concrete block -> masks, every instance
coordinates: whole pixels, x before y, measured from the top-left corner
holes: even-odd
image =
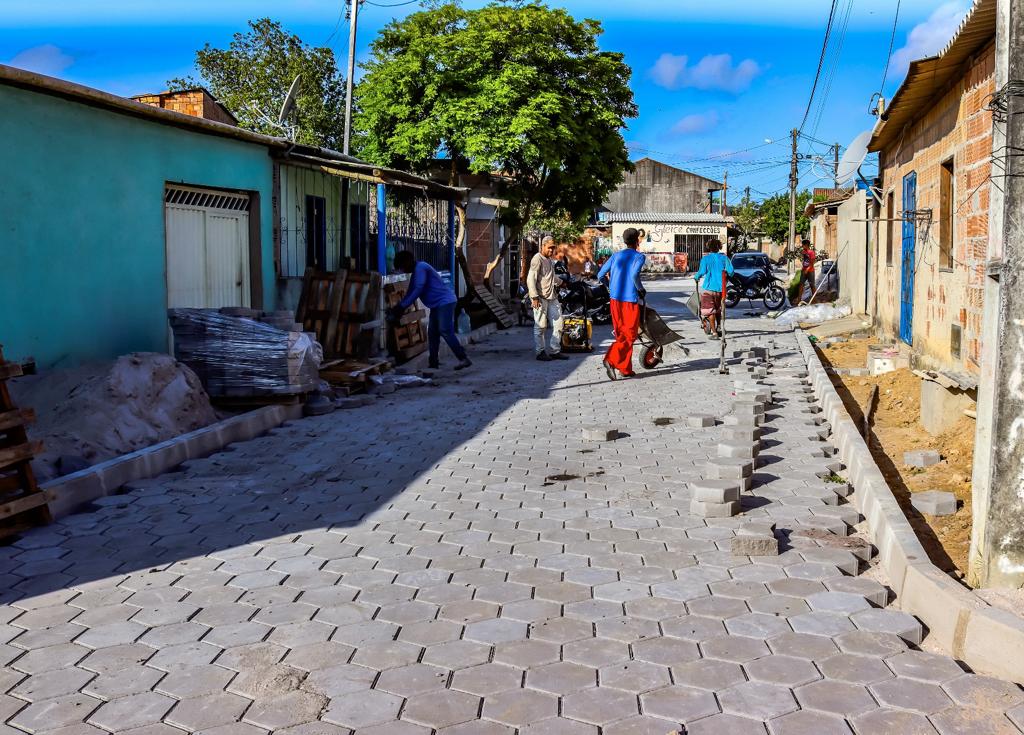
[[[964,630],[973,611],[984,609],[985,605],[970,591],[930,564],[920,564],[907,567],[902,591],[898,600],[901,609],[919,618],[929,628],[929,638],[940,644],[947,652],[957,658],[965,659],[963,648]]]
[[[694,414],[686,417],[686,425],[692,428],[703,428],[715,426],[716,420],[713,415],[705,414]]]
[[[736,530],[737,535],[758,536],[770,536],[774,535],[775,525],[774,521],[762,520],[757,520],[745,523]]]
[[[731,414],[724,417],[723,421],[726,425],[733,426],[749,426],[758,427],[764,424],[765,420],[765,414],[749,415],[739,415]]]
[[[975,408],[975,401],[965,392],[956,388],[947,388],[934,381],[923,380],[920,385],[921,422],[926,431],[933,435],[939,435],[949,430],[964,416],[964,410]]]
[[[915,450],[904,453],[904,464],[913,467],[924,468],[938,464],[941,459],[939,452],[936,450]]]
[[[717,479],[736,480],[750,477],[753,473],[753,461],[736,458],[712,458],[707,463],[706,476],[710,479]]]
[[[612,441],[618,438],[619,434],[618,429],[607,427],[589,427],[583,429],[583,440],[588,441],[601,442]]]
[[[736,441],[726,441],[718,443],[718,457],[729,457],[749,459],[754,459],[758,453],[757,449],[752,442]]]
[[[740,486],[738,482],[733,480],[725,480],[705,479],[697,481],[690,482],[689,486],[693,494],[693,500],[704,503],[716,503],[720,504],[740,501]]]
[[[757,426],[734,425],[725,427],[723,434],[726,439],[730,441],[741,441],[757,445],[759,445],[762,434],[762,429]]]
[[[779,556],[779,543],[775,535],[743,535],[734,537],[731,541],[731,551],[734,556]]]
[[[690,513],[699,517],[706,518],[722,518],[736,516],[739,512],[741,504],[737,501],[726,503],[707,503],[693,500],[690,506]]]
[[[911,502],[914,508],[922,513],[934,516],[945,516],[954,514],[957,509],[957,501],[954,493],[939,491],[925,491],[911,494]]]
[[[867,367],[871,375],[875,376],[895,371],[895,370],[909,367],[909,355],[900,355],[897,351],[887,352],[875,352],[869,351],[867,358]]]

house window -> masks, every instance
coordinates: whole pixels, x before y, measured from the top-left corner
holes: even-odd
[[[674,234],[674,253],[681,253],[686,252],[686,236],[682,234]]]
[[[326,200],[322,197],[306,195],[306,220],[305,224],[306,246],[306,267],[322,271],[327,270],[326,233]]]
[[[944,269],[953,269],[953,195],[954,166],[952,158],[941,164],[940,170],[939,243],[939,268]]]
[[[896,214],[895,207],[894,192],[890,192],[887,196],[886,215],[886,255],[885,262],[887,266],[893,266],[893,247],[895,232],[895,222]]]

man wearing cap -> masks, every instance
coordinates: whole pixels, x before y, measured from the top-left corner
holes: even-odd
[[[638,335],[640,315],[639,301],[647,294],[639,277],[646,258],[638,249],[642,231],[629,227],[622,235],[626,248],[613,254],[604,264],[598,274],[599,281],[608,276],[611,301],[611,314],[615,339],[604,358],[604,365],[609,379],[615,380],[621,377],[633,377],[632,358],[633,345]]]

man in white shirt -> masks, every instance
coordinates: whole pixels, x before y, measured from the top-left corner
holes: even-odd
[[[563,327],[563,317],[558,296],[560,281],[555,271],[555,265],[553,258],[557,249],[552,237],[546,237],[542,243],[540,251],[532,259],[527,277],[527,286],[534,314],[534,330],[536,359],[540,361],[561,360],[569,359],[561,352],[561,338]],[[545,350],[545,338],[547,330],[551,330],[547,350]]]

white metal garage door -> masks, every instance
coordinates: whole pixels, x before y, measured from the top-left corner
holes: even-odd
[[[247,194],[175,187],[165,188],[166,249],[168,308],[218,308],[226,306],[250,306],[249,219],[249,198]]]

